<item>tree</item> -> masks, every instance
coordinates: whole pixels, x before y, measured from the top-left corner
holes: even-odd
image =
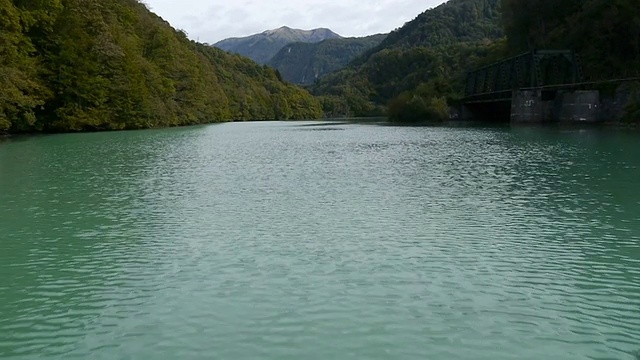
[[[274,71],[243,58],[189,40],[184,32],[172,28],[137,0],[0,0],[0,131],[74,131],[131,129],[205,123],[230,120],[239,115],[238,120],[275,118],[277,107],[283,117],[300,119],[320,116],[320,103],[304,90],[282,82]],[[240,107],[246,112],[237,112]]]

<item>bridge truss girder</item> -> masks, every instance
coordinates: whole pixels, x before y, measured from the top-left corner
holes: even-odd
[[[498,94],[513,90],[532,88],[538,88],[546,86],[575,84],[583,81],[582,71],[578,57],[572,50],[538,50],[515,56],[468,73],[465,92],[465,98],[486,98],[493,94]]]

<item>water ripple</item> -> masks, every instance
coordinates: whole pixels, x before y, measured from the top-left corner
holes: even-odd
[[[640,263],[640,160],[633,156],[638,134],[531,129],[415,128],[331,123],[248,123],[156,131],[42,137],[0,144],[0,359],[162,359],[347,358],[602,359],[633,359],[640,348]]]

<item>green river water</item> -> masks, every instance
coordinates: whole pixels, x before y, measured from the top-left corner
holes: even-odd
[[[0,141],[0,359],[489,359],[637,359],[640,349],[640,133],[610,129],[398,127],[369,124],[307,122],[303,123],[240,123],[149,131],[21,137]]]

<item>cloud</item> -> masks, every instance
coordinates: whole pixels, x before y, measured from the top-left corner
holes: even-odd
[[[352,0],[281,0],[276,2],[263,0],[248,0],[233,2],[226,0],[145,0],[152,10],[177,28],[184,29],[192,38],[203,42],[214,43],[224,38],[245,36],[286,25],[294,28],[307,29],[326,27],[344,36],[362,36],[378,33],[385,33],[401,26],[422,12],[443,2],[445,0],[382,0],[368,3]]]

